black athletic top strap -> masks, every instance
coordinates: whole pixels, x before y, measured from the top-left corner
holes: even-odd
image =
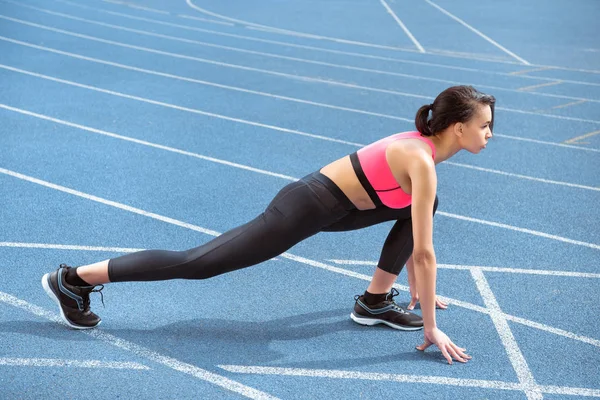
[[[383,205],[382,201],[378,197],[375,190],[370,183],[366,176],[358,158],[357,152],[353,152],[350,156],[351,163],[356,174],[361,184],[366,191],[376,207],[379,207]]]

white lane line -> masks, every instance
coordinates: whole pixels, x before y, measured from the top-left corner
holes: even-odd
[[[88,360],[82,361],[78,360],[62,359],[34,358],[20,358],[0,357],[0,366],[7,366],[40,367],[65,367],[88,368],[126,369],[141,370],[149,370],[150,368],[142,364],[135,362],[111,362],[95,360]]]
[[[565,330],[553,327],[533,321],[523,318],[507,314],[504,314],[504,316],[507,320],[550,333],[570,339],[595,346],[600,348],[600,340],[573,333]]]
[[[380,3],[385,7],[387,11],[394,19],[399,25],[405,33],[411,40],[413,43],[421,53],[425,53],[425,49],[423,47],[417,40],[404,24],[398,17],[385,1],[386,0],[380,0]]]
[[[298,180],[296,178],[259,169],[248,166],[189,152],[174,148],[132,138],[88,127],[43,115],[13,107],[0,103],[0,108],[4,108],[16,112],[42,119],[96,133],[160,149],[205,160],[251,171],[267,175],[278,177],[288,180]],[[447,161],[445,163],[461,167],[475,169],[487,172],[546,183],[594,190],[598,190],[598,188],[565,182],[533,177],[496,170],[486,169],[465,164],[455,163]],[[365,145],[357,143],[356,146],[361,147]],[[555,144],[550,142],[542,142],[545,144]],[[565,146],[569,148],[575,146]],[[578,146],[574,148],[580,149]]]
[[[597,131],[590,132],[567,140],[563,143],[574,143],[587,138],[600,134],[600,130],[595,130]]]
[[[245,165],[207,156],[179,149],[150,142],[129,137],[77,124],[44,115],[13,107],[0,103],[0,108],[5,109],[33,117],[46,120],[63,125],[83,130],[89,132],[114,138],[166,151],[207,161],[232,167],[279,178],[295,182],[298,178],[252,167]]]
[[[530,138],[520,137],[502,134],[494,133],[494,136],[514,140],[524,141],[533,143],[553,146],[558,147],[573,149],[586,151],[591,152],[600,152],[600,149],[578,146],[562,143],[553,142],[534,139]]]
[[[47,120],[52,122],[98,134],[151,147],[179,154],[229,166],[283,179],[295,182],[298,178],[252,167],[245,165],[211,157],[179,149],[129,137],[73,123],[44,115],[13,107],[0,103],[0,108],[6,109],[12,111],[37,118]],[[495,170],[479,168],[465,164],[453,163],[453,165],[466,168],[479,169],[483,171],[546,183],[581,188],[590,188],[593,190],[598,190],[598,188],[589,187],[581,185],[532,177]],[[358,148],[364,145],[357,144]],[[447,161],[444,163],[451,163]]]
[[[90,330],[79,330],[79,332],[111,345],[130,352],[138,356],[160,364],[169,368],[192,376],[199,379],[252,399],[277,399],[275,397],[230,379],[167,356],[161,354],[134,343],[122,339],[98,329]],[[64,325],[62,319],[56,315],[40,307],[18,298],[10,294],[6,293],[0,291],[0,302],[1,302],[20,309],[42,318]]]
[[[235,47],[225,46],[151,32],[114,25],[78,17],[30,6],[14,3],[10,0],[0,0],[23,7],[74,20],[125,31],[187,43],[196,44],[201,46],[217,48],[238,52],[258,55],[267,57],[290,60],[299,62],[371,73],[382,74],[393,76],[405,77],[409,79],[413,79],[447,83],[452,85],[461,84],[470,84],[467,82],[461,82],[424,76],[364,68],[347,65],[330,63],[269,53],[254,51]],[[496,73],[467,68],[428,63],[423,62],[357,54],[298,45],[289,45],[291,46],[335,53],[380,59],[398,62],[433,66],[500,75],[507,75],[504,73]],[[489,85],[475,84],[471,83],[473,86],[514,93],[527,93],[535,96],[557,98],[569,100],[584,100],[590,102],[600,102],[599,100],[540,92],[527,92]],[[79,37],[85,36],[80,34],[12,18],[4,17],[12,21]],[[237,37],[249,40],[256,40],[271,43],[269,41],[222,33],[221,35]],[[288,44],[281,42],[274,43],[288,46]],[[540,78],[539,79],[549,80],[552,78]],[[84,38],[94,38],[89,35]],[[537,77],[527,77],[535,79]]]
[[[210,30],[194,27],[169,23],[162,21],[138,17],[128,14],[112,12],[62,0],[54,0],[58,2],[64,2],[76,7],[92,10],[96,12],[120,16],[125,18],[142,20],[148,22],[177,27],[181,29],[190,30],[207,33],[215,35],[239,38],[244,40],[275,44],[290,47],[300,48],[329,53],[349,55],[364,58],[376,59],[404,63],[411,63],[417,65],[423,65],[436,66],[449,69],[466,70],[498,75],[511,76],[510,73],[475,69],[458,66],[403,59],[393,58],[368,54],[337,50],[265,39]],[[539,66],[541,67],[569,71],[573,71],[600,74],[600,71],[554,66]],[[51,13],[51,11],[27,5],[20,4],[11,0],[0,0],[2,2],[8,2],[19,6]],[[506,60],[484,59],[482,61],[488,61],[493,63],[516,64],[515,62]],[[524,75],[523,78],[535,80],[553,80],[555,79],[538,76],[528,76]],[[415,49],[395,48],[396,50],[406,52],[417,53]],[[579,81],[564,81],[579,84],[584,84],[600,85],[589,82]],[[285,34],[284,32],[257,28],[255,29],[280,34]],[[467,57],[449,54],[452,58],[472,59],[472,57]],[[562,97],[569,98],[567,95]],[[483,87],[483,85],[477,85]]]
[[[194,20],[211,23],[228,26],[235,26],[235,24],[230,23],[221,21],[217,21],[209,19],[181,14],[176,15],[181,18],[187,19]]]
[[[6,65],[0,64],[0,68],[60,83],[120,97],[169,108],[230,121],[263,128],[271,129],[276,131],[304,136],[347,145],[360,146],[358,143],[351,142],[332,138],[308,133],[250,121],[246,120],[208,112],[197,109],[179,106],[173,104],[162,102],[109,90],[65,80],[16,68]]]
[[[362,42],[324,36],[284,29],[254,23],[224,16],[201,8],[193,4],[191,0],[186,0],[186,3],[192,8],[204,14],[234,23],[260,28],[272,32],[277,33],[279,32],[294,36],[311,38],[321,40],[367,47],[391,50],[403,50],[403,49],[395,47]]]
[[[474,222],[482,224],[506,229],[519,232],[567,243],[587,247],[598,250],[600,250],[600,245],[586,242],[569,239],[561,236],[548,234],[540,231],[517,227],[501,223],[473,218],[445,212],[438,210],[437,214],[452,218],[470,222]]]
[[[42,243],[34,243],[12,242],[0,242],[0,247],[29,248],[49,249],[60,250],[94,251],[103,252],[108,252],[129,253],[141,251],[146,249],[131,248],[111,247],[86,246],[74,245],[66,245]]]
[[[446,161],[445,160],[444,164],[466,168],[484,172],[492,173],[506,176],[529,180],[545,183],[565,186],[588,190],[595,191],[600,191],[600,187],[596,187],[576,184],[565,182],[532,177],[524,175],[511,173],[493,169],[479,167],[471,165]]]
[[[519,91],[530,91],[538,88],[552,86],[563,83],[565,82],[561,80],[557,80],[552,82],[547,82],[529,86],[523,87],[516,89]]]
[[[22,174],[2,168],[0,168],[0,173],[43,186],[52,189],[66,193],[102,204],[140,215],[181,227],[213,236],[217,236],[221,234],[215,231],[174,219],[116,202],[75,190]]]
[[[530,63],[509,50],[475,28],[468,24],[466,22],[452,14],[443,8],[429,0],[424,0],[429,4],[436,8],[443,13],[467,28],[498,48],[519,61],[520,62],[526,65],[531,65]]]
[[[490,221],[469,217],[441,211],[437,211],[438,215],[442,215],[451,218],[488,225],[520,232],[568,243],[592,248],[596,249],[600,249],[600,245],[586,242],[569,239],[557,235],[553,235],[538,231]],[[0,172],[11,175],[12,171],[0,169]],[[252,172],[263,173],[267,171],[260,172],[263,170],[256,170]],[[0,108],[9,108],[5,106],[0,105]],[[109,136],[117,137],[117,135],[112,134]],[[93,130],[97,133],[101,133],[101,131]],[[355,144],[356,146],[360,147],[363,145]],[[16,173],[14,173],[20,176],[26,176]],[[4,68],[3,67],[0,63],[0,68]],[[149,143],[140,143],[149,145]],[[243,169],[248,169],[251,167],[247,167]],[[191,155],[194,153],[186,154],[187,155]]]
[[[101,0],[107,3],[115,4],[124,6],[135,9],[139,9],[150,12],[166,15],[170,15],[172,13],[165,11],[152,8],[151,8],[133,3],[114,0]]]
[[[508,357],[519,380],[524,387],[525,393],[529,400],[544,398],[539,391],[538,386],[528,365],[520,349],[497,301],[482,271],[476,268],[472,268],[471,273],[484,302],[489,311],[489,314],[495,327],[506,350]]]
[[[16,242],[0,242],[0,247],[19,248],[26,248],[58,250],[88,251],[107,252],[128,253],[132,253],[147,250],[149,249],[133,248],[109,247],[92,246],[70,245],[50,244],[46,243]],[[268,261],[279,261],[279,258],[273,258]]]
[[[486,380],[467,379],[433,376],[410,375],[366,372],[343,370],[287,368],[282,367],[245,366],[239,365],[219,365],[218,367],[233,373],[287,376],[295,376],[317,378],[344,379],[366,380],[373,381],[383,381],[420,384],[418,383],[454,386],[483,388],[487,389],[524,391],[523,385],[509,382]],[[600,397],[600,390],[596,389],[553,386],[547,386],[539,385],[538,388],[542,393],[551,394],[560,394],[580,396]]]
[[[551,109],[558,109],[576,105],[581,104],[586,102],[586,100],[577,100],[579,101],[575,101],[564,104],[551,107]]]
[[[508,273],[552,276],[559,276],[585,278],[600,279],[600,273],[590,273],[566,271],[554,270],[537,270],[531,269],[509,268],[500,267],[480,266],[459,265],[451,264],[437,264],[437,267],[441,269],[460,270],[470,270],[474,268],[487,272]],[[351,260],[329,259],[327,261],[335,264],[342,265],[378,266],[378,262],[374,261]]]
[[[294,102],[304,104],[343,111],[389,119],[405,121],[406,122],[415,122],[413,120],[406,118],[345,107],[338,106],[296,98],[242,88],[234,86],[220,84],[212,82],[156,71],[113,62],[81,55],[43,46],[36,45],[31,43],[0,36],[1,40],[24,46],[65,56],[105,65],[109,65],[114,67],[177,80],[234,91]]]
[[[329,85],[345,87],[357,90],[365,90],[373,92],[390,94],[404,97],[408,97],[424,99],[429,101],[434,97],[385,89],[376,88],[323,79],[291,74],[227,63],[175,53],[167,52],[149,48],[131,45],[79,34],[73,32],[62,30],[11,18],[10,17],[0,16],[0,18],[35,26],[73,36],[117,46],[138,50],[161,55],[204,63],[216,65],[237,69],[261,73],[304,81],[321,83]],[[521,110],[502,107],[496,107],[497,110],[548,118],[591,123],[600,124],[600,120],[594,120],[579,118]],[[352,70],[358,67],[351,67]]]
[[[0,103],[0,107],[12,111],[26,115],[42,119],[94,133],[155,148],[208,161],[250,171],[291,181],[296,181],[298,178],[252,167],[245,165],[224,160],[174,148],[113,133],[77,124],[13,107]],[[460,163],[453,163],[446,161],[445,163],[461,167],[479,170],[487,172],[545,183],[581,188],[591,190],[600,190],[599,188],[592,187],[564,182],[556,181],[516,174],[495,170],[482,168]],[[364,146],[357,143],[358,147]]]
[[[488,389],[511,390],[522,390],[522,384],[499,381],[468,379],[434,376],[411,375],[397,374],[364,372],[344,370],[318,369],[310,369],[275,367],[250,366],[232,365],[219,365],[218,367],[232,373],[249,374],[308,377],[338,379],[346,379],[395,382],[422,384],[430,384],[454,386],[484,388]]]
[[[542,71],[554,69],[553,67],[540,67],[538,68],[533,68],[535,69],[528,68],[528,69],[511,72],[508,74],[513,75],[517,75],[526,74],[534,72],[540,72]]]
[[[543,324],[507,314],[502,314],[506,319],[523,325],[578,341],[595,346],[600,348],[600,340],[595,339],[580,335],[567,331],[549,326]],[[369,282],[371,281],[372,276],[330,265],[317,261],[308,259],[303,257],[295,256],[286,253],[285,258],[321,269]],[[490,311],[486,308],[474,304],[443,296],[437,296],[443,301],[466,309],[488,315]],[[409,287],[407,286],[394,283],[393,287],[401,291],[409,293]]]
[[[0,172],[13,177],[90,200],[120,209],[178,226],[217,237],[220,233],[198,226],[135,208],[119,203],[101,198],[24,175],[11,171],[0,168]],[[370,282],[371,276],[344,269],[288,253],[285,253],[280,256],[297,262],[326,270],[332,272]],[[548,326],[521,318],[505,315],[507,319],[572,339],[591,344],[600,348],[600,340],[589,338],[566,331]],[[440,296],[443,301],[477,312],[488,314],[489,312],[486,308],[458,300]],[[402,291],[409,292],[409,288],[404,285],[394,284],[394,287]]]

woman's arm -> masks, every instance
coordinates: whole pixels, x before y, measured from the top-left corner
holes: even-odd
[[[413,263],[417,292],[419,293],[424,324],[424,343],[416,348],[423,351],[433,344],[437,346],[451,365],[453,358],[460,362],[467,362],[471,357],[465,353],[466,349],[461,348],[456,345],[437,327],[435,315],[436,291],[436,259],[433,247],[433,209],[436,195],[437,179],[435,172],[435,166],[430,156],[424,152],[416,152],[409,159],[407,170],[412,183],[412,204],[411,211],[414,247],[413,252]]]
[[[406,264],[409,286],[409,291],[411,295],[411,300],[407,308],[409,310],[413,310],[416,305],[419,301],[419,297],[418,292],[416,288],[416,280],[414,272],[414,263],[412,255],[411,255]],[[447,309],[448,304],[441,300],[436,295],[436,309]]]
[[[433,244],[433,210],[436,193],[437,179],[433,160],[425,152],[415,151],[406,167],[412,185],[412,214],[413,240],[414,244],[412,257],[416,288],[419,295],[425,330],[430,331],[437,328],[435,316],[436,260]]]

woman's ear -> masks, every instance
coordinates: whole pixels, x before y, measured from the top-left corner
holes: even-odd
[[[463,133],[463,123],[457,122],[459,123],[455,123],[454,126],[453,130],[455,134],[459,137],[462,137]]]

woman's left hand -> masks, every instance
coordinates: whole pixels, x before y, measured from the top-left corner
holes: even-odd
[[[412,290],[412,287],[411,289],[411,301],[408,306],[407,309],[409,310],[413,310],[416,305],[419,301],[419,296],[417,292]],[[449,305],[441,300],[436,296],[436,308],[439,309],[447,309],[448,306]]]

